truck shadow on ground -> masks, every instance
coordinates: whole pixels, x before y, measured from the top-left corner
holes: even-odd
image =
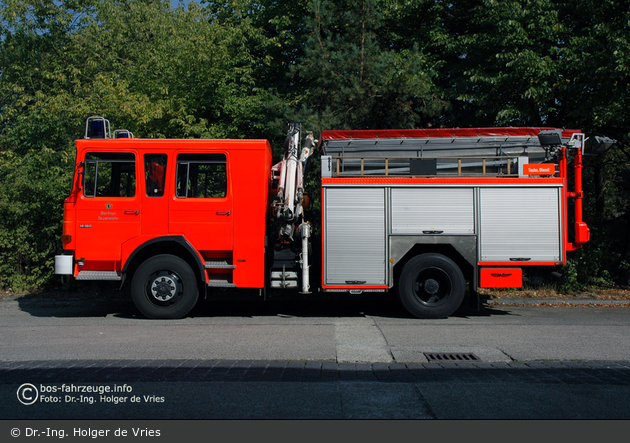
[[[201,317],[229,317],[280,316],[303,317],[377,317],[409,319],[415,318],[405,310],[395,293],[354,295],[346,294],[319,294],[292,296],[273,294],[268,295],[266,300],[258,299],[248,299],[237,300],[221,298],[216,299],[210,298],[202,302],[191,312],[190,316]],[[474,317],[485,317],[491,315],[512,315],[508,311],[482,305],[479,309],[471,308],[467,299],[460,309],[451,316],[459,318]]]
[[[235,317],[299,317],[303,318],[316,317],[330,318],[335,317],[378,317],[408,319],[414,319],[401,305],[395,293],[351,295],[347,294],[328,294],[290,295],[269,293],[262,297],[257,291],[237,290],[214,294],[200,301],[187,317],[192,318]],[[20,309],[35,317],[105,317],[109,315],[121,318],[133,318],[146,319],[136,309],[128,293],[116,290],[103,290],[98,293],[88,292],[41,292],[22,296],[16,299]],[[470,306],[467,299],[462,306],[451,318],[473,318],[506,315],[515,315],[506,308],[491,307],[483,305],[478,309]]]

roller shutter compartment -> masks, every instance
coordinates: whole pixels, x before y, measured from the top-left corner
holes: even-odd
[[[446,234],[474,234],[473,188],[426,188],[420,187],[418,188],[408,188],[392,189],[391,193],[392,205],[392,234],[425,234],[435,232]]]
[[[326,188],[324,196],[325,276],[325,285],[386,285],[385,214],[385,190],[381,188]]]
[[[515,188],[480,188],[480,256],[482,262],[559,262],[562,254],[561,247],[562,234],[561,229],[560,195],[561,191],[560,187],[536,188]]]

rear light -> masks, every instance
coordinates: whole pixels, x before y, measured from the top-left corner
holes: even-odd
[[[69,234],[62,234],[61,237],[61,242],[65,244],[66,243],[70,243],[71,241],[71,235]]]

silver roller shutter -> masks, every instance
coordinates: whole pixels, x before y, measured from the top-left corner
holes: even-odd
[[[474,200],[472,188],[397,188],[391,190],[392,210],[392,234],[421,234],[426,231],[440,231],[444,234],[474,234]]]
[[[381,188],[326,188],[324,196],[325,223],[324,227],[325,243],[325,283],[331,285],[359,284],[372,285],[386,285],[385,216],[385,190]]]
[[[481,261],[498,262],[512,262],[521,260],[535,262],[559,262],[561,255],[561,239],[560,188],[513,188],[480,188],[480,251]]]

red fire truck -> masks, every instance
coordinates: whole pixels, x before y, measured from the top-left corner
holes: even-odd
[[[273,166],[271,145],[265,140],[191,140],[139,139],[123,129],[112,133],[108,121],[101,117],[88,118],[85,138],[76,142],[77,153],[72,192],[64,204],[62,244],[66,254],[55,256],[55,273],[81,280],[112,280],[129,283],[132,299],[140,312],[150,318],[179,318],[187,315],[199,300],[216,288],[287,289],[302,293],[321,292],[359,293],[396,291],[405,308],[420,319],[451,316],[462,304],[467,290],[474,300],[479,288],[522,287],[524,267],[565,264],[566,254],[589,241],[589,229],[582,219],[582,159],[586,137],[578,130],[547,128],[490,128],[358,131],[323,131],[318,142],[310,132],[303,138],[300,124],[290,123],[282,160]],[[311,223],[305,219],[304,174],[316,147],[321,151],[321,259],[321,277],[311,279]],[[267,232],[274,218],[280,227],[277,235]]]

